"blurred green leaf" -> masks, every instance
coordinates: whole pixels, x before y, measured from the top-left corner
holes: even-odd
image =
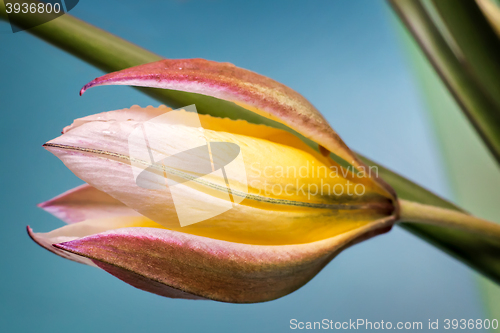
[[[500,2],[491,0],[476,0],[476,2],[482,11],[483,13],[490,23],[492,27],[500,38]]]
[[[431,121],[437,137],[442,159],[445,164],[446,177],[450,184],[454,197],[459,204],[474,214],[490,220],[500,222],[500,212],[498,208],[498,198],[500,198],[500,174],[494,159],[474,129],[460,110],[460,108],[428,61],[415,41],[402,24],[395,22],[414,70],[415,75],[419,82]],[[500,318],[500,288],[485,278],[480,278],[480,287],[490,318]]]
[[[500,41],[475,1],[423,0],[389,0],[393,7],[419,44],[434,67],[466,115],[490,150],[496,160],[500,162]]]
[[[160,56],[143,49],[129,42],[75,18],[67,14],[52,21],[28,30],[31,33],[58,47],[107,72],[114,71],[158,60]],[[493,280],[500,283],[500,248],[479,237],[460,231],[426,225],[406,224],[403,227],[442,249],[489,277]],[[145,88],[137,88],[145,93],[173,107],[180,107],[195,103],[199,112],[235,119],[244,119],[253,123],[261,123],[289,130],[286,126],[269,120],[243,109],[232,103],[197,94],[168,90]],[[459,210],[456,206],[439,197],[410,181],[385,168],[378,166],[380,175],[395,189],[400,197],[409,200]],[[377,165],[371,161],[364,159],[369,165]],[[15,22],[22,26],[24,22]]]

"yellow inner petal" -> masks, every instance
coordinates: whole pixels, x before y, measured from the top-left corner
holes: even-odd
[[[146,217],[133,217],[86,221],[78,223],[73,227],[97,231],[128,227],[142,227],[167,228],[186,233],[234,242],[267,245],[297,244],[315,241],[335,236],[392,214],[393,206],[391,200],[372,179],[358,175],[355,170],[343,168],[330,158],[323,156],[309,147],[298,138],[288,132],[260,125],[254,125],[246,122],[200,115],[201,124],[206,129],[204,134],[209,142],[225,142],[236,143],[240,148],[246,168],[233,180],[238,184],[238,177],[247,177],[248,195],[243,201],[233,204],[233,208],[221,214],[197,223],[182,227],[157,218],[160,214],[171,219],[173,206],[172,197],[162,197],[160,202],[150,202],[146,205],[135,206],[134,193],[126,194],[129,198],[120,198],[118,193],[107,192],[147,217],[155,216],[155,222]],[[189,147],[190,138],[199,134],[196,129],[177,124],[170,127],[154,139],[162,144],[158,149],[168,151],[169,147]],[[207,186],[197,182],[192,188],[185,191],[185,198],[192,198],[207,193]],[[225,180],[217,176],[209,176],[204,179],[210,184],[225,187]],[[122,154],[108,157],[125,164],[130,163]],[[169,138],[174,130],[183,132],[178,142]],[[87,124],[68,132],[69,135],[77,135]],[[222,199],[211,196],[208,200],[216,206]],[[185,112],[179,112],[180,118],[198,116]],[[234,189],[243,191],[245,183],[241,182]],[[207,209],[201,203],[197,210]],[[73,226],[60,228],[69,231]],[[165,170],[156,170],[162,174]]]
[[[359,217],[355,220],[349,220],[343,219],[339,222],[335,220],[335,216],[311,215],[307,218],[283,216],[282,223],[275,223],[271,225],[259,222],[250,224],[243,221],[226,221],[220,220],[205,221],[185,227],[171,228],[172,230],[195,235],[232,242],[259,245],[282,245],[307,243],[335,236],[360,227],[367,223],[374,222],[375,215],[367,216],[363,219]],[[41,235],[53,243],[58,243],[70,241],[83,237],[121,228],[142,227],[164,229],[169,229],[145,217],[135,217],[126,216],[112,218],[88,220],[65,226]]]

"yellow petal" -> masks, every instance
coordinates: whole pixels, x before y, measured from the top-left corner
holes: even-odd
[[[77,176],[98,189],[107,193],[162,226],[187,233],[236,242],[252,244],[291,244],[306,243],[331,237],[392,214],[393,208],[391,200],[370,178],[360,177],[353,171],[342,168],[335,162],[315,152],[286,132],[240,121],[201,116],[200,120],[205,128],[202,135],[209,142],[234,143],[240,148],[245,170],[230,175],[231,190],[234,201],[233,208],[221,214],[192,225],[181,227],[171,192],[164,178],[165,169],[155,169],[148,171],[163,176],[150,178],[152,182],[157,182],[153,190],[137,186],[132,166],[151,164],[145,152],[142,159],[130,156],[130,151],[134,151],[136,142],[129,140],[130,134],[143,123],[134,120],[133,112],[156,112],[136,108],[128,111],[126,119],[116,117],[112,119],[84,122],[74,127],[58,138],[49,142],[46,147],[63,161]],[[174,122],[154,123],[148,133],[149,142],[155,142],[154,153],[169,157],[179,151],[187,151],[199,142],[200,129],[192,126],[196,114],[182,111],[171,111]],[[190,185],[176,189],[176,196],[196,214],[205,214],[207,210],[226,206],[228,202],[217,189],[226,188],[225,180],[220,174],[214,173],[199,178]],[[194,173],[184,170],[176,170],[188,175]]]

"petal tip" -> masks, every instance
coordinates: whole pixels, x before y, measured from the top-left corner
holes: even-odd
[[[67,246],[67,243],[71,243],[69,242],[63,242],[61,243],[56,243],[52,244],[52,247],[65,251],[71,251],[71,247]]]
[[[86,91],[88,87],[86,87],[90,84],[86,84],[84,87],[83,86],[79,92],[79,96],[82,96],[85,91]]]
[[[79,92],[79,95],[82,96],[84,94],[86,90],[94,86],[94,85],[98,84],[99,78],[95,78],[95,79],[89,82],[83,86]]]

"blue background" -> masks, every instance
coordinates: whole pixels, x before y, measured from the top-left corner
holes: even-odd
[[[4,332],[185,332],[288,332],[290,318],[305,321],[364,319],[375,321],[423,321],[450,318],[485,318],[474,274],[471,270],[417,238],[398,228],[389,233],[358,245],[341,254],[307,285],[289,296],[264,304],[236,305],[205,301],[171,300],[138,290],[99,270],[62,259],[38,247],[26,235],[25,226],[29,224],[36,231],[50,231],[63,223],[37,208],[37,204],[81,183],[60,161],[40,146],[58,135],[75,117],[137,105],[159,104],[129,87],[104,87],[79,97],[78,90],[102,72],[24,32],[13,34],[8,23],[0,22],[0,146],[1,151],[0,200],[2,216],[0,227],[0,330]],[[453,199],[447,186],[434,134],[397,31],[397,20],[386,2],[373,0],[299,1],[100,1],[82,0],[70,13],[168,58],[201,58],[230,62],[273,78],[300,92],[318,108],[352,148],[448,198]]]

